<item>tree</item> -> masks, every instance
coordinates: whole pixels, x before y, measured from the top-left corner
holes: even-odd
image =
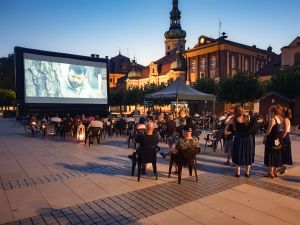
[[[212,94],[216,95],[218,91],[218,84],[215,80],[207,78],[201,78],[203,79],[198,79],[194,85],[193,84],[193,88],[194,88],[200,91],[208,94]]]
[[[0,89],[0,106],[5,106],[5,107],[9,106],[13,106],[15,103],[16,98],[16,94],[13,90],[7,89]]]
[[[112,106],[119,106],[120,112],[122,115],[122,105],[124,105],[124,92],[122,90],[118,89],[114,90],[111,90],[110,93],[109,104]]]
[[[9,54],[8,57],[4,57],[0,58],[0,88],[6,89],[10,89],[15,90],[15,79],[14,60],[14,56],[13,54]]]
[[[138,88],[139,87],[134,87],[129,89],[125,92],[125,96],[124,103],[126,105],[131,105],[142,104],[143,102],[143,90]]]
[[[274,91],[278,92],[292,99],[299,95],[300,95],[300,68],[298,67],[288,67],[283,70],[279,71],[279,73],[271,79],[271,90]]]
[[[231,78],[225,79],[220,81],[219,86],[219,91],[218,96],[221,101],[224,101],[228,103],[239,103],[243,104],[246,102],[252,101],[256,100],[261,97],[262,93],[261,85],[260,84],[259,80],[255,77],[251,75],[247,74],[238,74]]]

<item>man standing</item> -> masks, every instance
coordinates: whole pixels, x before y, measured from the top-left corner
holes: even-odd
[[[61,93],[62,97],[69,98],[95,98],[95,94],[93,90],[89,84],[86,79],[86,69],[84,66],[78,65],[74,65],[70,64],[69,69],[66,79],[62,82],[61,87]]]

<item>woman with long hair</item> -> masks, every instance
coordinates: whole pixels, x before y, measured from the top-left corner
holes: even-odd
[[[283,174],[287,173],[287,165],[293,165],[292,154],[291,147],[291,143],[290,134],[289,136],[291,124],[290,120],[292,117],[291,109],[287,108],[285,108],[283,112],[283,133],[282,140],[283,144],[282,157],[282,161],[283,165],[280,170],[280,174]]]
[[[240,178],[240,168],[241,166],[245,166],[245,175],[246,177],[250,177],[250,167],[253,162],[254,162],[253,145],[253,140],[249,132],[251,128],[250,125],[250,118],[248,115],[244,114],[243,108],[239,105],[234,108],[234,114],[233,125],[235,133],[234,142],[233,140],[232,160],[234,164],[235,162],[236,168],[236,172],[235,176]]]
[[[268,168],[268,177],[272,178],[277,177],[277,168],[282,166],[282,150],[279,149],[280,131],[280,127],[282,124],[282,122],[279,115],[279,111],[277,107],[275,106],[271,106],[269,110],[269,122],[264,138],[265,148],[265,152],[264,163]]]

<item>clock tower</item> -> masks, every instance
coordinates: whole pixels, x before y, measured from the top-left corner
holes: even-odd
[[[175,54],[177,50],[181,51],[185,51],[185,45],[186,41],[185,39],[186,35],[185,31],[181,29],[180,18],[181,20],[181,12],[178,7],[178,0],[172,0],[173,2],[173,8],[171,12],[170,13],[170,26],[169,30],[165,33],[165,39],[166,37],[165,44],[165,51],[166,55],[170,55],[174,53]]]

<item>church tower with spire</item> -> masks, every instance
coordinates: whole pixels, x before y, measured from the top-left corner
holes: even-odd
[[[181,20],[181,12],[178,7],[178,0],[172,0],[173,2],[173,8],[171,12],[170,13],[170,26],[169,30],[165,33],[165,39],[166,37],[165,44],[165,51],[166,55],[170,55],[174,53],[175,54],[179,49],[181,52],[185,51],[185,45],[186,41],[185,39],[186,35],[185,31],[181,29],[180,18]]]

